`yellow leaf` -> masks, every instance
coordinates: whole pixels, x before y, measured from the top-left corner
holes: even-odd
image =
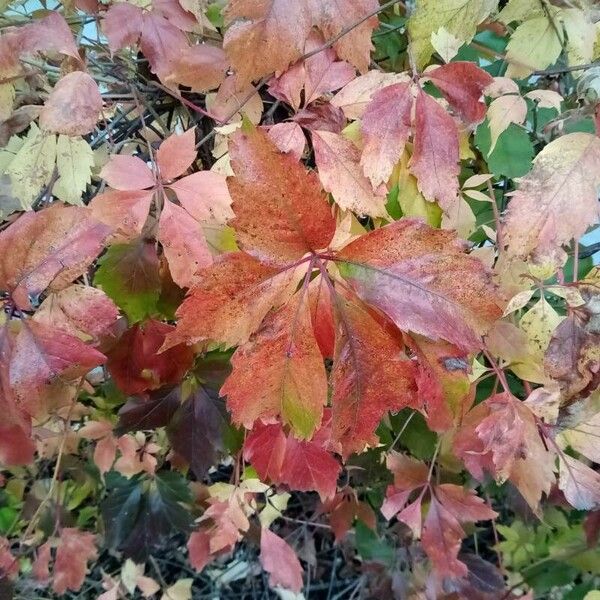
[[[436,52],[440,55],[444,62],[450,62],[451,59],[455,57],[462,44],[462,42],[458,39],[444,27],[442,25],[437,32],[432,32],[431,37],[431,43]]]
[[[56,152],[56,137],[52,134],[45,134],[34,124],[32,124],[24,144],[6,170],[11,180],[13,194],[19,199],[24,210],[30,209],[34,200],[50,182],[55,168]]]
[[[456,202],[446,210],[442,217],[441,228],[455,230],[460,238],[466,239],[476,230],[476,218],[469,204],[468,204],[461,195]]]
[[[181,579],[164,591],[161,600],[191,600],[192,596],[191,587],[194,579],[189,578],[187,579]]]
[[[588,133],[572,133],[558,138],[545,147],[536,158],[532,171],[519,181],[518,190],[513,193],[505,221],[504,232],[508,256],[526,258],[533,254],[541,267],[546,263],[554,267],[557,257],[566,259],[560,247],[585,234],[588,227],[599,221],[600,213],[597,198],[597,192],[600,185],[600,138]]]
[[[0,121],[5,121],[11,116],[13,107],[13,103],[15,96],[15,91],[14,86],[10,83],[6,83],[4,84],[0,84]]]
[[[269,528],[272,523],[277,519],[281,517],[283,512],[286,508],[291,495],[288,493],[267,495],[267,501],[265,506],[261,511],[259,515],[259,520],[262,527]]]
[[[591,20],[586,12],[576,8],[566,9],[561,11],[561,17],[565,30],[567,39],[566,44],[567,59],[569,65],[578,65],[590,63],[593,59],[594,53],[594,45],[596,37],[596,26]],[[577,78],[584,72],[582,71],[574,71],[573,76]]]
[[[491,144],[488,156],[493,152],[499,136],[508,128],[511,123],[521,124],[525,121],[527,114],[527,105],[524,99],[518,95],[506,95],[493,100],[488,109],[487,115],[491,137]]]
[[[516,21],[524,21],[535,16],[543,15],[544,13],[543,5],[541,0],[510,0],[506,6],[500,11],[498,18],[501,22],[507,25]]]
[[[529,345],[533,351],[542,354],[547,350],[552,334],[565,317],[559,315],[551,305],[542,297],[532,308],[523,315],[520,321],[520,328],[524,331],[527,336]]]
[[[72,137],[60,134],[58,138],[56,147],[57,153],[56,159],[59,178],[53,189],[53,193],[60,199],[69,204],[82,205],[81,197],[91,179],[91,172],[94,161],[94,154],[88,143],[81,137]]]
[[[552,20],[543,15],[526,21],[519,25],[511,37],[507,46],[507,60],[510,62],[505,76],[520,79],[526,77],[534,71],[543,69],[555,63],[562,50],[562,31],[560,23],[556,18]]]
[[[426,200],[419,190],[416,178],[409,172],[408,165],[410,155],[406,150],[395,168],[390,181],[391,185],[397,184],[399,189],[398,202],[404,216],[411,217],[418,217],[423,219],[430,225],[438,228],[441,224],[442,211],[437,204]]]
[[[434,49],[431,38],[431,33],[438,32],[442,27],[450,34],[462,43],[470,42],[475,34],[477,26],[497,7],[497,0],[417,0],[415,9],[408,21],[408,28],[411,52],[418,68],[424,67],[432,56]]]

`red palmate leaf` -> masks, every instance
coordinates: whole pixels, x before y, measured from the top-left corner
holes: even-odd
[[[363,134],[364,144],[360,162],[365,173],[374,186],[387,182],[396,163],[400,160],[411,131],[411,114],[413,103],[412,86],[407,83],[398,83],[386,87],[376,92],[367,106],[361,121],[361,130]]]
[[[213,259],[202,225],[208,223],[221,225],[232,215],[229,207],[231,200],[223,176],[212,172],[200,172],[175,180],[186,172],[196,159],[194,127],[183,134],[170,136],[163,141],[157,152],[155,173],[138,157],[122,155],[113,155],[100,173],[116,191],[110,191],[96,197],[91,205],[95,216],[113,228],[113,241],[128,241],[140,235],[146,221],[150,205],[156,193],[162,205],[158,230],[158,239],[163,247],[173,281],[182,288],[189,287],[196,283],[198,270],[211,264]],[[181,206],[166,200],[165,187],[175,193]]]
[[[297,111],[301,105],[306,106],[317,100],[324,94],[339,89],[355,78],[355,69],[346,62],[336,60],[336,53],[331,49],[327,49],[295,64],[270,83],[269,90],[272,95],[287,102]],[[324,44],[323,36],[313,31],[308,37],[305,47],[305,53],[314,51]]]
[[[278,123],[268,128],[268,134],[270,138],[281,152],[288,153],[296,159],[300,160],[304,152],[306,144],[306,138],[302,129],[298,123],[290,122]]]
[[[379,188],[374,190],[369,180],[365,177],[360,164],[360,151],[349,139],[330,131],[320,130],[313,132],[312,138],[319,175],[324,188],[333,195],[336,202],[341,208],[353,211],[361,215],[367,215],[375,217],[381,217],[386,215],[385,204],[385,190]]]
[[[302,568],[294,550],[290,547],[286,541],[272,532],[267,528],[263,528],[261,532],[260,557],[261,566],[270,574],[270,583],[272,587],[280,586],[299,593],[302,588]]]
[[[264,425],[258,422],[246,439],[244,446],[244,458],[253,464],[261,478],[288,485],[293,489],[301,491],[317,491],[323,500],[334,496],[340,469],[339,463],[323,446],[318,439],[324,434],[323,430],[318,431],[312,441],[299,441],[291,434],[285,435],[280,424],[272,425]]]
[[[138,394],[147,390],[156,389],[164,385],[179,383],[193,362],[193,354],[191,349],[184,345],[174,346],[164,352],[158,353],[164,342],[166,336],[174,330],[173,326],[154,320],[149,320],[142,324],[137,324],[125,332],[120,339],[118,344],[108,355],[107,367],[113,378],[120,389],[127,394]]]
[[[334,312],[332,303],[331,292],[332,291],[325,281],[323,275],[319,275],[310,283],[309,290],[309,300],[313,332],[322,354],[324,358],[333,358],[335,345],[335,334]]]
[[[110,238],[111,243],[121,243],[134,240],[140,236],[147,219],[154,192],[150,190],[132,190],[127,192],[118,190],[107,190],[93,198],[89,205],[94,218],[110,227],[112,231]]]
[[[410,170],[418,180],[419,188],[425,197],[430,200],[437,200],[443,209],[447,210],[454,206],[457,199],[458,190],[459,158],[459,143],[457,126],[451,116],[429,95],[419,90],[416,101],[415,110],[415,134],[414,149],[410,164]]]
[[[31,437],[31,419],[18,408],[16,398],[10,382],[10,366],[14,345],[14,332],[5,324],[0,329],[0,408],[3,418],[0,427],[0,463],[4,465],[16,465],[27,464],[33,461],[35,447]]]
[[[30,320],[21,322],[21,328],[15,339],[9,367],[9,379],[17,401],[22,409],[32,416],[37,415],[46,408],[40,402],[48,385],[55,382],[68,384],[85,375],[89,370],[104,363],[106,359],[105,356],[79,339],[36,321]]]
[[[257,329],[270,308],[284,303],[294,290],[289,288],[293,273],[288,270],[281,271],[275,268],[263,264],[242,252],[222,255],[212,266],[202,271],[202,279],[191,289],[186,298],[177,311],[178,323],[176,331],[167,336],[166,347],[183,342],[190,344],[206,340],[218,341],[231,346],[247,341],[252,333]]]
[[[156,182],[155,177],[151,170],[139,157],[120,154],[112,154],[108,162],[100,172],[100,176],[105,179],[109,186],[117,190],[127,191],[148,189],[155,186]]]
[[[582,510],[596,510],[600,509],[600,473],[591,468],[582,462],[565,454],[560,454],[559,488],[563,491],[568,502],[577,509]]]
[[[323,503],[321,510],[329,515],[329,521],[337,543],[343,539],[355,520],[359,520],[373,530],[376,531],[376,516],[372,509],[366,502],[362,502],[358,500],[355,492],[350,487],[339,493],[333,498]]]
[[[401,330],[422,334],[434,340],[441,338],[465,349],[481,347],[480,337],[501,314],[499,294],[491,279],[491,274],[479,260],[464,253],[464,246],[452,232],[434,229],[417,220],[403,219],[365,235],[352,242],[341,251],[337,260],[341,274],[352,286],[363,300],[385,312]]]
[[[232,208],[235,216],[230,225],[235,228],[240,247],[263,262],[278,265],[283,265],[300,258],[308,252],[326,248],[333,237],[335,229],[335,222],[315,174],[307,173],[304,167],[291,157],[280,153],[264,131],[247,127],[233,136],[230,149],[232,167],[236,176],[228,181],[229,188],[233,201]],[[264,227],[265,219],[270,223],[269,227]]]
[[[468,571],[466,565],[457,558],[465,531],[461,528],[461,523],[471,522],[496,518],[497,514],[486,505],[482,499],[476,496],[473,492],[452,484],[442,484],[435,487],[432,492],[431,501],[427,516],[423,524],[422,540],[423,548],[431,560],[439,576],[460,577],[466,576]]]
[[[483,90],[493,82],[492,76],[472,62],[457,61],[446,64],[429,71],[425,74],[425,78],[431,80],[442,93],[451,106],[456,110],[464,121],[471,125],[475,125],[484,120],[486,112],[486,106],[483,100]]]
[[[156,160],[160,170],[160,177],[164,180],[172,180],[182,175],[191,167],[197,156],[195,145],[195,128],[192,127],[184,133],[180,135],[171,135],[162,142],[156,153]]]
[[[88,561],[94,559],[97,555],[95,544],[95,534],[83,532],[75,528],[65,528],[61,531],[59,544],[57,548],[53,572],[53,591],[60,595],[64,594],[67,590],[78,591],[81,587],[85,579],[86,570]]]
[[[402,340],[394,330],[377,321],[360,301],[347,299],[337,293],[333,302],[336,319],[336,343],[334,364],[332,369],[333,403],[332,434],[334,441],[339,442],[344,456],[363,450],[366,444],[373,445],[378,441],[373,433],[383,415],[390,411],[397,411],[407,406],[416,406],[415,365],[405,354]]]
[[[40,322],[50,327],[55,327],[71,335],[85,339],[91,339],[96,342],[104,335],[108,334],[118,317],[118,309],[112,300],[101,290],[86,286],[77,284],[68,287],[63,290],[48,295],[35,314],[33,320]]]
[[[543,492],[547,494],[555,480],[554,471],[555,454],[548,449],[540,436],[534,415],[526,405],[507,393],[492,396],[471,410],[466,416],[454,440],[454,451],[462,460],[475,477],[482,479],[484,470],[490,473],[500,481],[510,479],[535,512],[538,508],[539,501]]]
[[[323,408],[327,397],[327,382],[322,357],[313,333],[306,292],[298,292],[286,305],[267,317],[258,331],[248,342],[239,347],[232,358],[233,370],[220,392],[227,397],[227,404],[235,422],[250,428],[258,418],[267,419],[278,417],[292,428],[297,435],[309,439],[321,420]]]
[[[72,136],[89,134],[93,130],[102,110],[102,100],[98,86],[90,75],[81,71],[76,71],[68,74],[58,81],[47,100],[40,114],[40,127],[49,131]]]
[[[195,219],[183,208],[170,202],[165,202],[160,216],[158,238],[163,247],[164,254],[169,264],[170,272],[173,279],[180,287],[188,287],[194,284],[197,279],[197,274],[199,270],[212,264],[213,260],[212,255],[199,222]]]
[[[55,290],[61,290],[84,273],[89,265],[100,253],[110,230],[107,226],[93,219],[90,210],[86,208],[55,204],[41,212],[24,214],[9,228],[0,233],[0,289],[9,292],[17,306],[22,309],[31,309],[31,301],[48,288]]]

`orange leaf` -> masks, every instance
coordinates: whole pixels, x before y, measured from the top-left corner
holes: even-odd
[[[236,231],[240,248],[264,262],[276,265],[283,265],[300,258],[308,252],[326,248],[333,237],[335,224],[331,211],[314,173],[308,173],[304,166],[290,156],[281,154],[263,130],[246,128],[232,136],[230,150],[232,167],[236,176],[228,181],[233,203],[232,207],[235,217],[231,223]],[[266,218],[269,226],[264,226]]]

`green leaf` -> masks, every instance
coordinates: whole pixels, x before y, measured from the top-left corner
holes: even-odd
[[[134,323],[156,314],[160,291],[159,262],[154,244],[143,240],[139,240],[131,244],[119,244],[111,246],[103,257],[98,262],[99,266],[94,277],[94,284],[101,288],[126,314],[130,323]]]
[[[485,157],[490,171],[496,175],[511,178],[523,176],[531,169],[534,152],[533,145],[527,132],[522,128],[514,124],[510,125],[499,137],[493,152],[488,156],[491,145],[491,137],[487,120],[478,127],[475,137],[475,144]]]
[[[394,559],[394,550],[386,541],[382,539],[373,531],[360,520],[355,524],[356,544],[357,550],[363,560],[378,562],[388,566],[392,566]]]

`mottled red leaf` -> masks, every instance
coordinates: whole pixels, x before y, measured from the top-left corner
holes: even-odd
[[[472,409],[464,418],[462,425],[454,439],[454,451],[464,462],[473,475],[481,480],[485,470],[501,481],[510,479],[535,512],[543,492],[548,494],[555,480],[554,471],[554,453],[549,451],[540,436],[534,416],[527,406],[507,393],[492,396]]]
[[[240,247],[261,260],[276,265],[283,265],[300,258],[308,252],[326,248],[334,235],[335,225],[330,208],[314,174],[306,171],[305,167],[290,156],[280,153],[264,131],[247,127],[233,136],[230,147],[231,163],[236,176],[228,181],[233,203],[232,207],[235,217],[230,223],[236,231]],[[265,219],[270,223],[268,227],[264,227]]]
[[[575,508],[581,510],[596,510],[600,509],[600,473],[591,468],[582,462],[565,454],[560,454],[559,487],[563,492],[568,502]]]
[[[267,0],[258,4],[252,0],[237,0],[229,4],[226,14],[226,22],[230,25],[225,36],[224,47],[230,58],[240,83],[247,83],[264,75],[285,70],[302,55],[312,27],[317,27],[327,40],[333,38],[352,25],[352,29],[334,43],[333,47],[339,57],[353,64],[361,71],[367,71],[371,46],[371,33],[377,25],[377,17],[368,18],[379,8],[376,0],[300,0],[291,4],[285,0]]]
[[[360,151],[350,140],[338,134],[321,130],[313,132],[312,138],[319,175],[324,188],[333,195],[336,202],[341,208],[353,211],[361,215],[367,215],[375,217],[385,216],[385,190],[374,190],[369,180],[365,177],[360,162]]]
[[[378,441],[374,432],[381,418],[389,411],[397,411],[408,406],[414,406],[416,401],[415,363],[406,356],[402,341],[393,330],[389,330],[370,315],[367,309],[357,300],[348,300],[336,293],[333,303],[336,319],[336,346],[332,377],[333,393],[332,400],[333,410],[332,433],[333,439],[340,443],[344,457],[363,450],[366,445],[375,445]]]
[[[297,111],[301,105],[306,106],[317,100],[324,94],[341,88],[355,78],[355,69],[346,62],[336,60],[336,53],[331,49],[326,49],[294,65],[270,83],[269,90],[272,95],[287,102]],[[309,53],[324,45],[323,37],[314,31],[308,38],[305,47],[305,52]]]
[[[8,228],[0,233],[0,289],[9,292],[20,309],[31,309],[31,301],[48,288],[52,290],[60,290],[84,273],[91,262],[98,256],[110,231],[107,226],[94,220],[89,209],[56,204],[39,212],[24,214]]]
[[[437,200],[444,210],[450,210],[457,201],[458,189],[458,176],[460,172],[459,159],[459,143],[457,126],[452,118],[437,101],[423,91],[419,91],[416,101],[414,145],[414,149],[410,164],[410,169],[417,179],[420,190],[429,201]]]
[[[322,358],[313,333],[307,296],[306,292],[299,292],[283,307],[267,316],[258,332],[246,343],[238,348],[232,358],[233,371],[220,391],[225,396],[234,421],[249,429],[258,418],[267,419],[279,417],[294,430],[299,437],[310,438],[321,419],[323,408],[327,398],[327,380]]]
[[[40,412],[39,402],[46,386],[56,381],[70,383],[105,362],[105,356],[79,339],[36,321],[24,321],[16,338],[11,358],[9,373],[10,383],[21,408],[33,416]]]
[[[283,271],[264,265],[243,252],[224,255],[215,261],[214,265],[202,271],[202,279],[192,288],[177,312],[178,322],[176,331],[167,336],[166,347],[183,342],[190,344],[205,340],[213,340],[232,346],[247,341],[252,333],[257,330],[268,311],[284,302],[293,290],[289,289],[292,276],[291,271]]]
[[[462,539],[466,535],[460,523],[496,518],[496,513],[487,507],[482,500],[473,493],[453,484],[442,484],[433,489],[429,510],[423,526],[422,539],[423,548],[432,562],[439,576],[464,577],[468,572],[466,565],[458,559]]]
[[[96,342],[104,335],[108,333],[118,317],[118,309],[112,300],[102,291],[88,286],[76,284],[49,295],[40,306],[33,319],[50,327],[55,327],[73,336],[90,339]]]
[[[463,349],[481,347],[480,337],[502,313],[500,307],[502,303],[487,268],[476,258],[465,254],[463,245],[452,232],[434,229],[417,220],[402,219],[396,222],[371,232],[350,243],[339,253],[338,264],[343,277],[348,280],[364,301],[375,306],[388,315],[401,330],[415,332],[433,339],[444,339]]]
[[[366,175],[374,186],[387,182],[396,163],[400,160],[411,131],[411,114],[413,103],[412,87],[406,83],[398,83],[384,88],[376,92],[367,106],[361,121],[361,130],[363,135],[364,145],[361,157],[361,165]]]

